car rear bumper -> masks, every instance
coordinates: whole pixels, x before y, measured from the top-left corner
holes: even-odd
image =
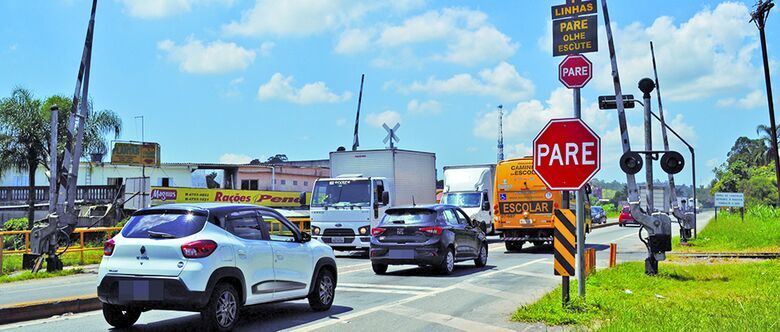
[[[97,289],[98,297],[101,302],[116,305],[135,308],[148,309],[189,310],[197,310],[205,307],[209,299],[207,292],[190,290],[179,277],[154,277],[146,276],[142,277],[121,275],[107,275],[101,281]]]
[[[441,263],[446,255],[446,247],[438,243],[434,244],[420,245],[402,245],[380,244],[372,243],[370,250],[370,259],[372,263],[376,263],[392,265],[404,265],[408,264],[417,265],[437,265]]]

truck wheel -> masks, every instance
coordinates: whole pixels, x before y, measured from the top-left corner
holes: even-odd
[[[372,268],[376,275],[385,275],[388,269],[388,265],[386,264],[376,263],[372,263]]]
[[[238,299],[238,294],[234,287],[227,283],[219,283],[214,288],[207,305],[200,313],[206,329],[213,331],[229,331],[233,329],[238,321],[239,315],[240,303]]]
[[[484,243],[480,248],[480,250],[478,256],[474,261],[475,262],[475,266],[479,268],[486,266],[487,262],[488,254],[488,247],[487,243]]]
[[[311,293],[308,297],[308,301],[312,309],[316,311],[325,311],[330,309],[333,303],[335,293],[336,283],[332,272],[325,269],[321,269],[317,276]]]
[[[533,243],[532,241],[533,245],[538,247],[543,245],[544,243],[544,241],[533,241]]]
[[[510,252],[515,252],[520,251],[522,250],[523,242],[519,241],[507,241],[509,242],[505,242],[506,250]]]
[[[124,309],[118,306],[110,304],[103,303],[102,311],[106,322],[115,327],[120,329],[132,327],[140,317],[141,311],[136,309]]]

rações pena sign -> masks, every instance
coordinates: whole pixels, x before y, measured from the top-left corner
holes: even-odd
[[[176,203],[193,203],[212,202],[221,203],[252,204],[271,207],[296,207],[301,205],[299,192],[273,191],[240,190],[222,189],[188,188],[165,187],[151,187],[151,205],[158,205]],[[307,193],[305,205],[309,205],[311,198],[311,194]]]

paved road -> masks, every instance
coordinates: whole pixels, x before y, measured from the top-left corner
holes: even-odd
[[[433,271],[416,267],[392,267],[386,276],[374,275],[366,258],[355,255],[338,255],[339,280],[334,307],[327,313],[312,312],[305,301],[256,306],[244,312],[237,331],[277,330],[319,331],[364,330],[444,331],[458,330],[503,331],[544,329],[544,327],[510,322],[508,317],[520,305],[532,302],[558,285],[561,279],[552,275],[551,247],[529,247],[518,253],[505,252],[503,243],[495,242],[490,245],[488,266],[476,269],[470,262],[458,264],[452,276],[439,276]],[[612,227],[594,230],[588,237],[587,244],[598,249],[598,267],[607,266],[609,243],[618,243],[618,261],[637,260],[644,259],[645,251],[636,234],[638,227]],[[104,331],[110,328],[103,319],[100,311],[0,326],[0,330],[51,331]],[[134,330],[149,331],[198,330],[199,315],[193,313],[166,311],[151,311],[143,314]],[[14,298],[34,297],[41,292],[52,294],[66,288],[76,295],[94,292],[94,274],[62,279],[55,285],[52,280],[29,282],[13,294]],[[700,229],[711,216],[711,212],[700,215]],[[9,290],[4,286],[0,291],[4,301]],[[49,287],[39,291],[40,286]]]

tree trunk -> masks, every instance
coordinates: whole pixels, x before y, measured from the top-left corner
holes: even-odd
[[[28,221],[28,229],[32,229],[34,224],[35,210],[35,175],[37,168],[37,163],[32,159],[34,158],[29,158],[28,163],[28,178],[29,182],[28,187],[28,215],[27,213]]]

